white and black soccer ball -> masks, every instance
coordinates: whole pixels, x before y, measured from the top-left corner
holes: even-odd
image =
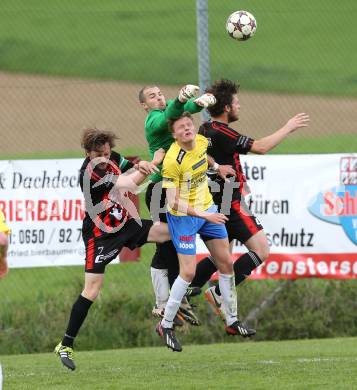
[[[255,17],[250,13],[246,11],[241,10],[233,13],[228,17],[226,24],[226,29],[229,35],[233,38],[237,40],[242,41],[246,40],[250,38],[255,34],[257,27],[257,23]]]

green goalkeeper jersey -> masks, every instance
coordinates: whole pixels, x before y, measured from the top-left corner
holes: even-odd
[[[168,122],[170,119],[179,117],[183,112],[187,111],[193,114],[201,111],[202,107],[198,106],[192,99],[183,104],[177,98],[173,100],[168,100],[166,108],[163,110],[158,110],[160,109],[150,111],[145,122],[145,134],[149,147],[150,157],[153,158],[154,152],[162,147],[166,152],[174,141],[171,133],[168,128]],[[158,182],[162,180],[162,177],[160,173],[156,173],[150,176],[151,181]],[[163,165],[159,165],[160,172]]]

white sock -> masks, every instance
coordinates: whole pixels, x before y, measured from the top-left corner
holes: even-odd
[[[168,269],[158,269],[151,267],[151,275],[152,283],[154,291],[156,304],[159,309],[164,309],[168,300],[169,296],[169,292]]]
[[[230,275],[219,273],[219,286],[224,305],[226,319],[226,323],[228,326],[234,323],[237,319],[237,296],[235,287],[235,283],[234,274]]]
[[[173,328],[173,320],[176,315],[182,300],[191,282],[187,282],[179,276],[178,276],[175,281],[171,289],[170,295],[167,303],[165,308],[165,312],[163,320],[161,321],[161,325],[166,328]]]

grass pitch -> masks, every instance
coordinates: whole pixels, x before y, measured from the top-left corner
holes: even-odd
[[[164,0],[127,2],[112,0],[30,0],[2,0],[0,8],[0,69],[15,72],[71,76],[87,78],[122,80],[164,84],[182,84],[189,81],[197,82],[196,2],[191,0],[170,1]],[[224,76],[244,82],[244,89],[306,94],[357,96],[357,52],[355,48],[356,24],[354,20],[357,10],[357,3],[352,1],[313,0],[243,0],[238,3],[231,0],[209,0],[208,5],[212,79]],[[238,42],[228,37],[224,27],[228,15],[239,9],[245,9],[256,15],[258,26],[256,36],[247,42]]]
[[[64,368],[57,357],[53,354],[18,355],[1,357],[4,375],[4,388],[13,389],[133,389],[246,389],[283,390],[298,389],[354,389],[357,385],[355,370],[357,358],[357,338],[340,338],[334,339],[294,341],[278,342],[243,342],[237,339],[237,343],[194,346],[184,346],[183,353],[173,353],[165,347],[84,352],[75,353],[77,371],[71,372]]]
[[[270,152],[270,154],[298,154],[302,153],[306,154],[327,153],[354,153],[357,147],[356,134],[351,134],[338,133],[334,134],[329,134],[311,137],[303,137],[298,135],[285,139],[283,143],[279,145]],[[79,158],[83,158],[83,151],[44,152],[18,153],[3,153],[0,158],[4,160],[29,159],[50,159]],[[134,146],[118,151],[124,156],[138,156],[142,159],[146,160],[150,159],[147,147]]]

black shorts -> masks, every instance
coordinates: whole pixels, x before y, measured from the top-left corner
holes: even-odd
[[[155,222],[158,221],[167,223],[166,210],[166,189],[162,188],[162,181],[157,183],[152,182],[148,185],[145,196],[145,202],[148,209],[152,218]]]
[[[100,237],[93,237],[87,240],[84,240],[86,252],[85,272],[99,274],[104,273],[106,265],[116,258],[123,247],[127,247],[130,249],[134,249],[143,245],[147,242],[149,231],[153,224],[152,220],[141,220],[142,226],[139,225],[134,219],[130,219],[125,224],[118,232],[111,234],[106,234]]]
[[[172,285],[179,273],[179,262],[176,250],[171,240],[160,244],[156,244],[156,250],[151,263],[151,267],[158,269],[169,269],[168,273],[170,285]],[[167,223],[166,208],[166,189],[162,189],[162,182],[156,183],[151,182],[149,185],[146,192],[145,199],[146,204],[154,221],[158,221]],[[159,212],[161,207],[161,212]]]
[[[228,236],[230,242],[235,239],[239,240],[243,244],[249,239],[259,231],[264,229],[260,222],[252,213],[244,200],[236,200],[231,203],[230,215],[226,215],[229,219],[226,223],[226,228]]]

